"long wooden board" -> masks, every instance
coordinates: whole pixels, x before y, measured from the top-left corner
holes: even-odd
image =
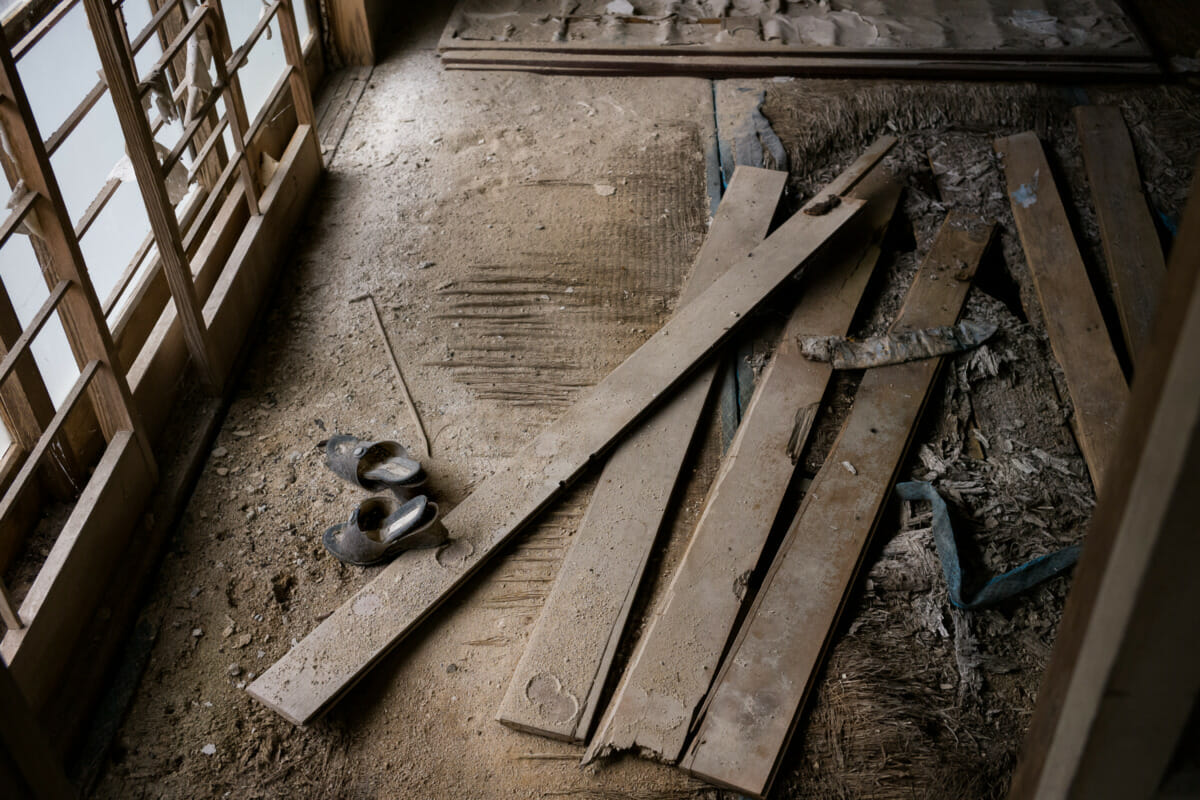
[[[50,699],[70,653],[109,580],[115,562],[133,531],[153,484],[140,449],[130,431],[119,431],[107,448],[21,606],[19,614],[27,627],[7,632],[0,644],[0,652],[30,705],[37,711]]]
[[[1143,190],[1131,141],[1119,108],[1109,106],[1078,106],[1074,112],[1109,275],[1112,285],[1126,345],[1131,359],[1135,364],[1149,337],[1166,274],[1164,256]]]
[[[1012,800],[1054,799],[1093,800],[1174,796],[1162,787],[1163,774],[1194,704],[1200,677],[1200,617],[1187,611],[1194,603],[1194,565],[1198,556],[1195,519],[1200,511],[1194,478],[1200,469],[1200,169],[1196,170],[1151,339],[1138,366],[1107,486],[1100,492],[1032,718],[1008,797]]]
[[[680,763],[686,770],[704,779],[759,798],[767,794],[812,687],[832,635],[940,367],[940,358],[868,370],[857,391],[851,412],[831,452],[806,495],[717,680],[693,742]],[[947,218],[911,287],[893,331],[951,324],[958,318],[971,282],[962,272],[974,273],[991,237],[992,228],[956,211]]]
[[[936,75],[952,76],[958,79],[1009,79],[1023,77],[1053,80],[1090,81],[1117,78],[1131,79],[1161,76],[1161,69],[1150,60],[1101,62],[1011,58],[979,59],[938,57],[846,58],[821,55],[776,55],[748,57],[738,55],[604,54],[544,53],[493,49],[489,50],[453,50],[442,54],[441,61],[446,69],[512,69],[550,74],[685,75],[722,77],[788,75],[838,77],[916,77]]]
[[[680,758],[694,717],[708,691],[744,600],[745,578],[758,563],[772,527],[832,373],[830,365],[803,358],[794,339],[801,334],[845,335],[878,259],[881,241],[899,198],[900,188],[883,169],[877,169],[853,194],[872,198],[855,228],[866,231],[864,246],[807,280],[800,299],[789,318],[773,358],[767,366],[706,499],[704,509],[665,596],[635,652],[626,673],[585,755],[585,762],[613,751],[632,750],[673,763]]]
[[[1128,387],[1113,348],[1050,168],[1036,134],[1029,131],[996,141],[995,148],[1004,158],[1007,189],[1016,226],[1041,305],[1051,347],[1063,371],[1074,408],[1074,425],[1076,436],[1095,487],[1099,491],[1114,448],[1120,416],[1128,397]]]
[[[708,365],[691,382],[615,449],[608,461],[502,701],[496,718],[510,727],[568,741],[586,740],[612,663],[697,426],[716,375],[716,365]],[[786,172],[738,166],[720,204],[691,274],[680,295],[680,305],[690,302],[731,266],[744,259],[766,236],[788,176]]]
[[[504,468],[481,482],[474,492],[443,518],[454,541],[436,552],[412,551],[401,555],[251,685],[250,694],[294,723],[304,724],[322,712],[459,587],[539,512],[560,496],[566,488],[714,350],[729,337],[740,321],[830,240],[863,207],[860,201],[848,200],[824,216],[795,215],[753,252],[675,316],[640,348],[580,400],[564,416],[544,430]]]

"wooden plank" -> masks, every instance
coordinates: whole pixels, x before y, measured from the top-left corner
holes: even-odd
[[[1143,349],[1108,480],[1098,499],[1009,795],[1014,800],[1037,798],[1104,800],[1153,796],[1200,687],[1200,618],[1191,613],[1197,546],[1194,524],[1199,512],[1194,478],[1200,470],[1200,196],[1200,173],[1197,169],[1179,237],[1173,248],[1161,308],[1148,347]]]
[[[233,189],[195,256],[197,292],[205,299],[205,314],[213,314],[212,299],[218,281],[226,274],[240,274],[245,271],[273,273],[277,268],[281,255],[292,242],[293,233],[319,179],[321,167],[315,151],[315,134],[310,127],[296,130],[263,197],[262,215],[247,218],[245,198],[240,184]],[[164,398],[173,397],[187,358],[178,318],[172,308],[166,308],[128,371],[136,405],[145,416],[147,428],[156,434],[162,429],[171,410]],[[233,330],[245,331],[263,299],[262,295],[224,291],[222,297],[230,296],[229,307],[240,309],[240,316],[234,315],[234,329],[223,331],[218,323],[210,322],[215,345],[231,353],[241,344]],[[227,216],[239,224],[223,224]],[[226,304],[222,298],[216,306]]]
[[[0,652],[32,708],[37,709],[50,699],[70,651],[106,584],[115,561],[139,518],[153,482],[131,432],[120,432],[112,440],[19,609],[25,628],[8,632],[0,644]]]
[[[219,20],[214,36],[210,37],[218,81],[224,87],[223,92],[226,114],[230,124],[230,134],[238,161],[247,204],[253,217],[260,214],[258,162],[258,150],[248,138],[249,120],[238,72],[238,64],[231,65],[238,56],[233,50],[221,0],[210,0]]]
[[[614,450],[607,460],[597,486],[502,701],[497,719],[510,727],[568,741],[584,741],[588,737],[616,650],[624,633],[633,604],[716,374],[716,365],[709,365]],[[786,172],[738,166],[720,204],[692,272],[680,294],[680,306],[691,302],[733,264],[741,262],[766,236],[788,177]]]
[[[378,53],[376,45],[384,18],[392,5],[384,0],[328,0],[324,6],[335,55],[342,65],[370,66],[378,61]]]
[[[1109,275],[1126,344],[1131,359],[1135,364],[1149,337],[1166,273],[1165,260],[1138,171],[1135,154],[1119,108],[1100,106],[1078,106],[1074,112]]]
[[[318,118],[318,128],[323,157],[326,163],[332,162],[343,138],[353,113],[367,86],[373,67],[348,67],[336,73],[322,98],[322,112]]]
[[[583,39],[570,37],[564,41],[535,40],[516,38],[510,41],[464,38],[459,37],[460,29],[470,23],[460,4],[450,18],[438,42],[438,53],[446,53],[459,50],[513,50],[543,53],[586,53],[624,55],[644,55],[669,51],[681,54],[723,55],[750,58],[797,54],[852,58],[889,58],[913,54],[923,57],[985,60],[993,58],[1065,60],[1128,60],[1153,58],[1154,54],[1140,36],[1132,37],[1119,47],[1071,46],[1054,49],[1011,47],[988,49],[952,47],[854,47],[842,45],[784,44],[759,40],[750,44],[746,41],[718,42],[712,37],[706,42],[694,41],[665,45],[643,41],[625,41],[616,37]],[[545,25],[546,13],[520,11],[505,15],[519,34],[536,26],[543,31],[554,30]],[[598,20],[600,15],[575,14],[564,15],[554,15],[571,23],[578,20]],[[694,21],[718,27],[729,18],[709,17]],[[646,24],[657,20],[626,20],[633,24]]]
[[[315,126],[315,114],[313,106],[312,92],[308,82],[304,55],[297,28],[291,0],[285,0],[280,5],[278,13],[280,34],[288,63],[292,68],[289,78],[298,125]]]
[[[824,465],[810,487],[716,681],[702,721],[680,765],[699,778],[760,798],[768,792],[816,677],[839,618],[939,370],[941,359],[926,360],[868,370],[856,393],[850,414]],[[965,301],[971,282],[962,276],[964,267],[972,276],[991,238],[992,227],[956,211],[948,217],[914,280],[892,331],[954,324]]]
[[[742,262],[689,304],[555,423],[541,432],[509,465],[480,483],[472,494],[443,518],[454,542],[436,552],[412,551],[401,555],[249,687],[252,696],[299,725],[314,719],[416,627],[537,514],[557,498],[589,466],[727,338],[744,317],[833,237],[861,208],[859,201],[846,201],[825,216],[795,215]]]
[[[995,141],[996,150],[1003,156],[1007,186],[1014,219],[1040,302],[1052,350],[1063,370],[1074,409],[1073,428],[1094,484],[1099,492],[1115,443],[1120,416],[1128,395],[1128,388],[1111,343],[1050,168],[1036,134],[1027,132]]]
[[[193,278],[198,298],[203,303],[212,285],[212,279],[205,284],[200,276],[207,273],[205,257],[212,251],[199,246],[216,232],[235,240],[240,234],[248,217],[248,209],[244,200],[244,186],[232,180],[238,167],[235,160],[226,165],[218,182],[218,190],[206,199],[193,224],[184,237],[184,247],[193,265]],[[174,309],[167,309],[170,293],[160,267],[157,263],[143,274],[132,290],[133,294],[117,315],[112,325],[113,336],[121,363],[129,368],[135,361],[165,309],[174,315]],[[228,195],[221,197],[220,188],[233,182]],[[217,257],[222,259],[229,254],[227,248]]]
[[[122,38],[124,33],[108,0],[84,0],[84,5],[102,63],[111,98],[127,143],[126,147],[155,237],[163,270],[177,310],[181,317],[190,354],[203,382],[211,392],[219,389],[225,379],[224,368],[214,357],[194,287],[175,212],[169,199],[151,131],[141,106],[139,90],[135,86],[135,69]],[[182,39],[192,22],[180,31],[178,39]],[[192,20],[204,18],[202,8]],[[159,63],[169,63],[170,57],[165,54]]]
[[[882,239],[902,188],[879,169],[852,194],[870,201],[855,229],[864,232],[864,247],[842,258],[807,281],[713,483],[687,549],[647,630],[643,633],[624,678],[588,748],[585,761],[623,749],[671,762],[679,761],[698,710],[710,686],[743,604],[746,577],[757,565],[833,371],[829,366],[802,357],[794,340],[800,335],[845,335],[879,257]]]
[[[446,68],[507,68],[556,74],[597,73],[620,75],[686,75],[716,77],[785,75],[840,77],[916,77],[940,75],[962,79],[1009,79],[1020,77],[1087,82],[1117,78],[1150,78],[1162,75],[1159,67],[1152,61],[1119,61],[1103,62],[997,58],[988,60],[913,56],[885,58],[847,58],[819,55],[773,55],[749,58],[741,56],[660,54],[632,55],[552,53],[494,50],[456,50],[442,54],[441,61]]]

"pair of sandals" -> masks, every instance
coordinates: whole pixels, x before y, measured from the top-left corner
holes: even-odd
[[[349,435],[335,435],[326,444],[326,464],[337,475],[369,491],[391,491],[362,500],[347,522],[332,526],[323,535],[324,547],[341,562],[362,566],[370,566],[388,561],[404,550],[439,546],[448,539],[448,532],[439,519],[438,505],[419,491],[428,479],[420,463],[411,458],[403,446],[393,441],[365,441]]]

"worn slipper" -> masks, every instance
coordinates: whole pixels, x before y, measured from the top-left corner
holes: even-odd
[[[419,462],[409,457],[408,451],[396,441],[365,441],[351,435],[338,434],[329,439],[326,446],[327,464],[334,473],[363,488],[373,491],[390,489],[402,500],[413,496],[413,491],[426,483],[426,475]]]
[[[448,533],[438,517],[438,506],[423,495],[402,503],[389,496],[379,496],[365,499],[353,512],[348,522],[330,527],[323,535],[323,542],[326,549],[341,561],[360,566],[368,566],[388,561],[404,550],[437,546],[447,541]]]

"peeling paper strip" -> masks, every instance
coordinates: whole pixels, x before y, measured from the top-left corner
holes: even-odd
[[[954,326],[908,331],[856,341],[843,337],[817,336],[797,337],[800,352],[808,359],[829,363],[836,369],[859,369],[879,367],[966,351],[979,346],[997,331],[996,325],[985,322],[963,321]]]

